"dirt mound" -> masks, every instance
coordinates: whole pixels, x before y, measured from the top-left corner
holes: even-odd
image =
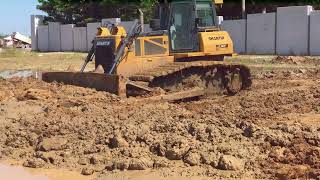
[[[286,79],[290,78],[293,79],[298,78],[302,79],[300,78],[320,77],[320,70],[316,68],[312,68],[308,69],[309,68],[301,68],[297,69],[281,70],[262,71],[255,73],[254,77],[256,78],[254,79],[265,79],[263,80],[272,79]]]
[[[4,80],[0,81],[0,91],[9,91],[13,93],[12,98],[2,100],[0,107],[0,151],[3,159],[9,159],[22,160],[23,165],[34,168],[42,167],[49,168],[54,167],[74,169],[85,175],[98,174],[103,177],[111,173],[120,174],[125,170],[143,170],[152,169],[163,177],[178,175],[185,177],[195,176],[221,178],[256,178],[265,179],[278,177],[283,178],[318,178],[320,169],[320,118],[312,121],[317,124],[307,124],[305,120],[293,119],[291,113],[305,114],[320,114],[320,82],[317,74],[300,77],[271,77],[267,80],[255,80],[251,90],[242,92],[235,96],[222,96],[202,99],[198,101],[174,103],[158,102],[127,101],[105,92],[98,92],[94,90],[54,83],[49,84],[32,79],[26,79]],[[295,172],[289,170],[296,167]]]
[[[320,65],[320,60],[314,58],[303,56],[278,56],[271,60],[272,63],[276,63],[291,64],[311,64]]]
[[[273,63],[282,63],[297,64],[303,63],[307,61],[307,58],[302,56],[278,56],[273,59],[272,60]]]

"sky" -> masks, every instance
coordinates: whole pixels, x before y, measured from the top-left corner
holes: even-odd
[[[0,0],[0,34],[10,34],[13,32],[20,32],[21,34],[30,35],[30,31],[31,27],[30,22],[30,15],[34,15],[32,14],[39,15],[44,15],[45,13],[41,11],[36,9],[36,7],[38,4],[38,0]]]

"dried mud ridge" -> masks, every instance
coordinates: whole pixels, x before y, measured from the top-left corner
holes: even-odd
[[[95,174],[121,173],[122,170],[139,170],[152,169],[165,177],[173,175],[230,178],[320,178],[320,72],[305,72],[303,73],[283,73],[260,75],[254,80],[251,90],[242,92],[235,96],[222,96],[202,99],[198,101],[180,103],[129,101],[104,92],[96,92],[95,90],[52,83],[50,84],[31,79],[20,79],[0,80],[0,155],[3,160],[19,160],[25,167],[40,168],[63,168],[74,169],[85,175]]]
[[[273,63],[291,64],[312,64],[318,66],[320,65],[320,61],[316,58],[309,57],[303,56],[278,56],[274,58],[270,61]]]

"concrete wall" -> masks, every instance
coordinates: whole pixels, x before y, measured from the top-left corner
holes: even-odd
[[[122,25],[125,29],[127,33],[129,32],[133,24],[133,21],[122,21],[120,24],[121,27]]]
[[[97,28],[100,27],[101,27],[101,23],[99,22],[97,23],[88,23],[87,26],[87,45],[88,51],[91,49],[92,45],[92,41],[96,35],[97,31]]]
[[[73,36],[73,31],[74,25],[72,24],[67,24],[65,25],[61,25],[61,51],[72,51],[74,50],[73,43],[74,43]]]
[[[150,24],[145,24],[144,27],[144,32],[151,32],[152,30],[150,26]]]
[[[43,52],[48,51],[49,51],[49,37],[48,26],[43,26],[41,25],[37,27],[38,41],[38,50]]]
[[[294,6],[292,7],[278,7],[277,13],[259,14],[249,14],[246,20],[233,20],[223,21],[221,25],[221,29],[228,31],[234,43],[234,48],[236,53],[261,54],[297,55],[320,55],[320,35],[320,11],[313,11],[312,6]],[[105,25],[108,20],[114,23],[122,22],[118,24],[124,26],[127,32],[131,29],[133,22],[129,21],[121,22],[120,18],[103,19],[101,23],[89,23],[87,27],[79,28],[75,28],[70,25],[59,25],[59,23],[50,23],[48,28],[43,27],[35,28],[42,20],[43,16],[31,16],[31,32],[33,44],[33,50],[50,51],[88,51],[91,47],[91,42],[95,35],[98,27]],[[146,33],[151,30],[146,23],[145,28]],[[38,29],[42,32],[37,32]]]
[[[251,14],[247,15],[247,42],[246,40],[247,46],[247,53],[250,54],[275,54],[276,34],[276,13],[268,13],[266,14]]]
[[[296,6],[292,7],[279,7],[277,10],[277,28],[276,35],[277,39],[276,44],[276,50],[277,54],[282,55],[308,55],[309,49],[309,41],[308,43],[309,37],[309,16],[312,11],[312,6]]]
[[[61,51],[61,38],[60,27],[60,23],[54,22],[49,22],[48,29],[49,27],[49,51]]]
[[[313,55],[320,55],[320,11],[313,11],[310,16],[310,54]]]
[[[116,24],[120,24],[121,22],[121,18],[108,18],[106,19],[102,19],[101,22],[102,26],[106,27],[107,25],[111,23]]]
[[[33,51],[38,50],[38,41],[37,30],[38,26],[43,24],[43,22],[44,16],[40,15],[31,15],[31,41],[32,45],[31,43],[32,49]]]
[[[87,28],[85,27],[75,27],[77,28],[73,28],[73,29],[74,51],[84,52],[87,51]]]
[[[228,20],[223,22],[221,26],[222,29],[228,31],[233,41],[234,45],[234,49],[236,53],[245,53],[246,51],[246,20]]]

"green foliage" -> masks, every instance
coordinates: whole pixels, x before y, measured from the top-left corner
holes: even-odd
[[[159,0],[38,0],[40,5],[36,8],[48,13],[47,21],[56,21],[64,23],[71,23],[76,24],[79,26],[85,26],[89,22],[93,22],[98,21],[104,18],[110,18],[119,17],[123,20],[130,20],[140,17],[136,10],[140,8],[143,10],[145,17],[145,21],[147,24],[153,16],[153,11]],[[254,9],[256,4],[265,5],[269,6],[274,5],[273,10],[275,6],[291,5],[298,5],[309,4],[318,7],[320,3],[320,0],[245,0],[249,8]],[[228,7],[229,3],[235,4],[241,6],[241,0],[224,0],[225,4],[223,7]],[[228,16],[228,13],[224,14]]]
[[[37,8],[43,11],[48,13],[47,21],[56,21],[64,23],[73,23],[79,26],[85,25],[86,23],[100,20],[104,18],[110,18],[119,17],[125,20],[131,20],[140,16],[137,12],[137,9],[141,8],[145,15],[147,21],[149,20],[152,14],[153,7],[157,4],[157,0],[93,0],[38,0],[40,4]]]
[[[22,49],[10,48],[4,48],[0,53],[0,58],[4,58],[17,57],[34,56],[35,56],[35,53],[30,51],[26,51]]]

